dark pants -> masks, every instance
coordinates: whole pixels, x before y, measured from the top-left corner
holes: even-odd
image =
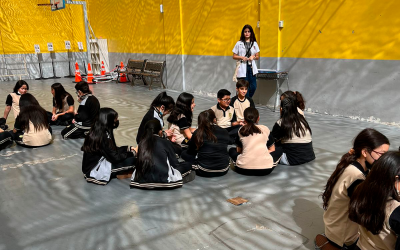
[[[124,161],[117,163],[113,163],[112,166],[111,174],[111,178],[115,178],[117,175],[118,174],[125,173],[123,172],[129,170],[133,171],[131,169],[135,168],[136,158],[137,157],[129,157],[124,160]]]
[[[257,86],[256,75],[253,75],[252,66],[247,64],[246,76],[245,81],[246,79],[249,83],[249,86],[248,91],[246,95],[246,97],[253,97],[254,94],[256,90]]]
[[[263,169],[249,169],[241,168],[235,165],[235,169],[237,173],[245,175],[256,176],[262,176],[270,174],[274,169],[275,167]],[[278,164],[279,161],[283,153],[283,151],[281,147],[276,147],[274,151],[270,153],[273,159],[274,165]],[[236,148],[230,148],[229,151],[229,155],[235,163],[237,161],[237,157],[241,154],[237,152]]]
[[[185,162],[189,162],[193,164],[194,164],[196,159],[196,155],[192,155],[187,153],[187,150],[182,150],[181,156],[180,156]]]
[[[13,144],[13,139],[12,132],[6,131],[0,133],[0,150],[1,150],[12,144]]]
[[[52,121],[52,113],[47,111],[48,120],[50,125],[63,126],[67,126],[71,124],[72,124],[72,120],[74,119],[74,114],[70,113],[67,113],[61,116],[60,115],[56,121]],[[58,114],[61,112],[57,113]]]
[[[241,126],[242,125],[237,125],[235,126],[231,126],[233,127],[224,128],[228,131],[230,138],[230,143],[229,143],[230,145],[235,144],[237,139],[238,139],[238,132]]]
[[[83,129],[78,127],[74,124],[72,124],[68,126],[61,131],[61,136],[62,134],[63,139],[76,139],[85,138],[86,135],[89,131],[89,129]]]

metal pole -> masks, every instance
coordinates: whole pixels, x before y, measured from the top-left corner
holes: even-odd
[[[84,18],[85,30],[86,39],[87,53],[87,59],[88,63],[91,63],[90,42],[90,36],[88,22],[87,9],[86,2],[82,1],[68,1],[70,0],[66,1],[66,4],[69,4],[82,5],[83,9]]]

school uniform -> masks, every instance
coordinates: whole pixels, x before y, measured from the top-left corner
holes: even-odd
[[[175,152],[173,147],[171,143],[167,140],[158,136],[154,135],[156,138],[152,159],[153,161],[153,166],[141,177],[136,176],[136,169],[132,176],[130,186],[131,188],[150,189],[172,189],[182,187],[183,183],[182,177],[183,178],[191,173],[192,169],[191,163],[185,162],[179,162],[176,158]]]
[[[73,139],[84,138],[90,129],[98,115],[100,108],[100,104],[97,98],[91,94],[88,94],[82,97],[81,96],[81,101],[78,108],[77,113],[74,117],[75,123],[72,124],[63,129],[61,133],[63,139]]]
[[[232,159],[235,163],[236,167],[236,172],[241,174],[248,175],[257,175],[257,176],[270,174],[277,165],[281,157],[282,153],[282,148],[276,147],[274,152],[269,153],[268,148],[274,145],[274,139],[271,134],[269,128],[263,125],[255,125],[260,129],[261,133],[254,133],[248,136],[244,136],[240,134],[240,131],[243,127],[238,131],[238,139],[236,143],[238,147],[242,148],[242,153],[238,153],[236,148],[232,148],[229,150],[229,154]]]
[[[244,121],[244,110],[249,107],[255,107],[254,101],[253,101],[251,97],[245,97],[244,100],[240,100],[238,96],[236,95],[231,99],[230,106],[232,106],[234,109],[237,119],[237,121]]]
[[[106,185],[109,181],[112,176],[116,175],[120,172],[133,168],[136,161],[136,153],[130,151],[130,146],[117,147],[114,149],[110,147],[110,143],[111,139],[109,138],[101,143],[101,151],[93,153],[88,152],[84,152],[83,156],[82,165],[82,171],[85,178],[87,182],[100,185]],[[103,173],[99,176],[98,172]],[[102,178],[97,177],[101,176]]]
[[[54,125],[67,126],[71,124],[73,119],[74,119],[74,114],[72,113],[65,113],[64,115],[57,117],[59,118],[55,121],[52,121],[51,119],[53,115],[52,112],[47,112],[48,117],[50,124],[50,125]],[[74,106],[74,100],[70,95],[66,95],[66,97],[62,100],[63,104],[62,109],[58,109],[57,106],[54,96],[53,99],[53,107],[57,107],[56,114],[63,113],[67,111],[68,111],[71,106]]]
[[[147,122],[153,119],[157,119],[160,123],[162,128],[164,127],[164,123],[163,118],[159,111],[154,107],[151,107],[145,115],[142,120],[139,127],[137,134],[136,141],[138,145],[140,141],[145,132],[145,126]],[[163,137],[165,137],[165,135],[163,132]]]
[[[197,175],[205,177],[215,177],[224,175],[228,172],[229,168],[229,157],[227,149],[230,141],[230,137],[228,132],[224,129],[216,125],[212,125],[212,133],[217,137],[217,142],[214,142],[207,139],[205,134],[203,137],[203,145],[198,149],[193,140],[189,140],[187,151],[182,152],[182,158],[186,161],[192,162]],[[197,135],[198,131],[196,130],[193,134],[192,139]]]
[[[400,249],[400,243],[398,239],[398,235],[400,234],[400,202],[397,201],[390,198],[386,205],[386,214],[384,223],[383,228],[379,234],[375,235],[362,226],[359,227],[360,235],[359,241],[356,243],[359,249],[367,250],[372,249],[387,250]]]
[[[225,110],[220,107],[219,103],[218,103],[214,106],[210,108],[215,112],[217,123],[218,126],[227,130],[231,138],[231,143],[229,144],[233,144],[236,141],[237,133],[240,127],[240,125],[238,125],[232,126],[232,122],[236,122],[237,120],[235,110],[232,106],[228,106]]]
[[[182,147],[187,147],[187,142],[188,144],[189,139],[185,137],[184,133],[183,135],[183,130],[188,129],[190,129],[192,121],[188,119],[187,118],[184,114],[179,114],[181,115],[178,115],[176,124],[172,123],[169,123],[169,129],[173,131],[172,132],[175,137],[175,144],[176,144]]]
[[[21,95],[21,94],[17,92],[18,93],[13,92],[8,95],[6,99],[6,106],[11,106],[13,111],[14,117],[16,119],[20,112],[19,102]]]
[[[307,128],[304,137],[300,132],[300,137],[296,136],[293,132],[292,139],[283,140],[284,133],[280,125],[282,120],[280,118],[275,124],[272,130],[272,135],[277,141],[277,146],[282,146],[283,154],[280,163],[287,165],[298,165],[309,162],[315,159],[315,155],[313,150],[311,132]]]
[[[33,147],[38,147],[47,145],[51,143],[52,139],[52,131],[50,127],[48,128],[50,129],[45,129],[35,130],[34,124],[30,121],[29,122],[29,132],[27,132],[27,129],[22,130],[22,128],[18,116],[15,122],[14,127],[17,131],[17,133],[13,133],[13,137],[14,141],[20,145],[24,146]]]
[[[258,71],[255,60],[254,59],[251,63],[243,61],[241,62],[238,71],[237,76],[238,80],[240,78],[246,79],[249,83],[250,84],[246,96],[251,97],[253,96],[257,88],[256,75]],[[239,56],[244,56],[248,58],[253,55],[261,51],[260,50],[258,45],[257,42],[254,42],[251,47],[251,43],[245,43],[241,41],[238,41],[235,45],[232,51],[234,53],[238,55]]]
[[[347,166],[337,181],[333,188],[331,196],[329,200],[327,209],[324,213],[323,217],[325,228],[325,235],[329,240],[341,248],[341,247],[345,245],[349,246],[355,243],[359,237],[358,233],[359,225],[348,218],[349,213],[348,210],[351,195],[352,195],[355,189],[366,177],[367,173],[359,163],[356,161]]]
[[[4,130],[0,129],[0,150],[4,149],[8,146],[12,144],[13,144],[13,138],[11,132],[7,131],[2,131]]]

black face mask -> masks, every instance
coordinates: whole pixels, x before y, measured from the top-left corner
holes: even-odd
[[[114,123],[113,128],[114,129],[118,128],[119,124],[119,120],[118,120]]]
[[[373,164],[371,164],[366,160],[365,159],[365,164],[367,169],[370,170],[372,168]]]

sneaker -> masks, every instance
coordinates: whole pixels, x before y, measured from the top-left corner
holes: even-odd
[[[195,179],[196,173],[194,170],[190,170],[190,172],[183,177],[183,182],[184,184],[192,181]]]

